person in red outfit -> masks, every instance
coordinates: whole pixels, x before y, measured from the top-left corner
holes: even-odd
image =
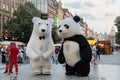
[[[12,66],[14,63],[15,67],[16,74],[18,74],[18,65],[17,56],[19,52],[19,50],[16,46],[16,43],[15,42],[11,42],[11,46],[9,50],[9,64],[8,71],[8,75],[10,75],[10,73],[12,70]]]

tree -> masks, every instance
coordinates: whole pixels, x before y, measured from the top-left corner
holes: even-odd
[[[92,37],[88,37],[90,38],[87,38],[87,40],[96,40]]]
[[[14,17],[9,20],[11,21],[8,21],[7,25],[10,32],[11,39],[12,38],[14,38],[14,40],[18,40],[26,43],[26,41],[27,43],[29,39],[32,32],[32,26],[33,28],[32,19],[34,16],[40,17],[40,12],[32,3],[28,2],[27,1],[24,5],[20,5],[16,11],[14,11],[13,15]]]
[[[117,18],[116,16],[115,23],[116,27],[117,25],[117,30],[118,30],[116,34],[116,43],[119,44],[120,44],[120,16],[118,16]]]
[[[54,43],[57,43],[61,41],[62,39],[62,38],[58,36],[57,31],[57,26],[54,26],[52,29],[52,35]]]

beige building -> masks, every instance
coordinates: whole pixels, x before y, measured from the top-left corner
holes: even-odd
[[[60,0],[58,3],[58,8],[57,12],[59,20],[60,22],[63,18],[63,13],[62,4]]]
[[[7,26],[6,25],[7,20],[9,20],[12,16],[13,18],[13,13],[15,9],[16,11],[19,5],[20,7],[20,4],[22,4],[26,1],[24,0],[0,0],[0,38],[4,37],[3,36],[3,32],[5,28],[6,29]],[[6,32],[7,34],[7,31]]]
[[[115,44],[115,29],[113,25],[110,32],[110,38],[111,46],[114,46]]]
[[[49,18],[54,18],[52,19],[56,20],[58,7],[58,2],[55,0],[27,0],[25,1],[30,2],[34,4],[37,9],[41,11],[41,13],[46,14],[44,15],[48,15]]]

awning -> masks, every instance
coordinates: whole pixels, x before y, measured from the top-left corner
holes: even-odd
[[[90,45],[94,45],[97,41],[98,40],[87,40]]]
[[[14,42],[18,45],[26,45],[22,42],[16,41],[1,41],[0,44],[3,45],[10,45],[11,42]]]

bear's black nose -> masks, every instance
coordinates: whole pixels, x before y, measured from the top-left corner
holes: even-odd
[[[62,32],[62,30],[59,30],[59,32]]]
[[[43,32],[45,32],[45,29],[40,30]]]

